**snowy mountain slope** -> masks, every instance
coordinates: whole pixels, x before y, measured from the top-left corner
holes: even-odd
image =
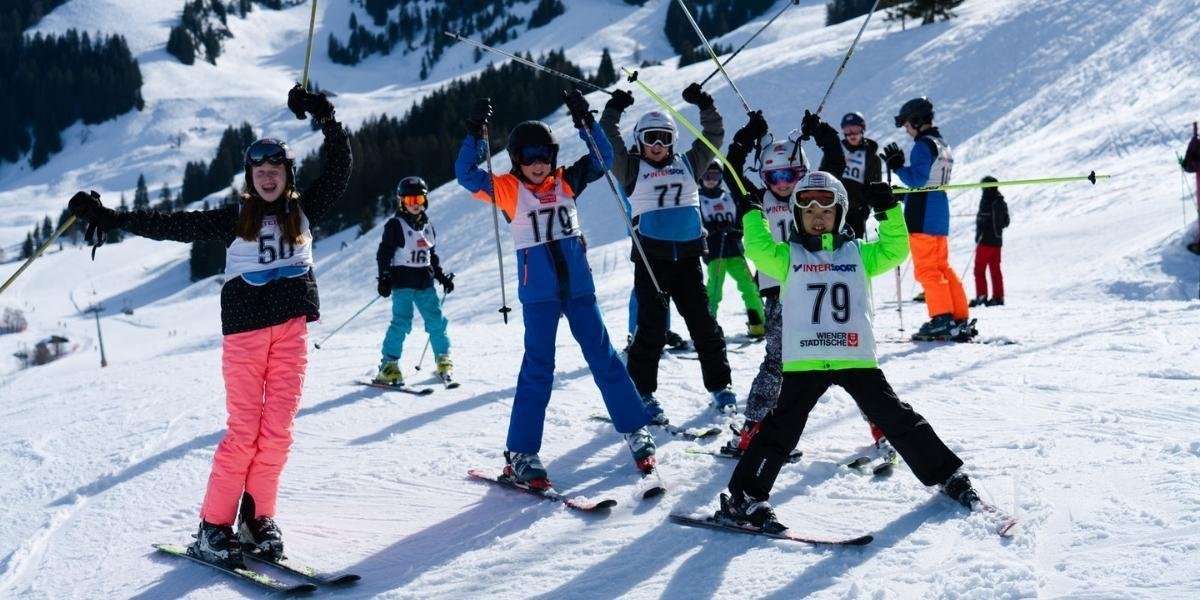
[[[825,109],[830,120],[851,109],[864,111],[876,139],[910,145],[888,121],[901,101],[928,93],[956,156],[955,181],[1112,172],[1108,182],[1006,189],[1014,220],[1004,251],[1009,306],[976,310],[983,336],[1014,339],[1018,345],[925,346],[881,343],[884,370],[900,396],[914,405],[964,459],[984,496],[1023,515],[1025,528],[1008,543],[913,479],[903,465],[891,478],[873,482],[836,467],[867,445],[867,432],[849,398],[836,389],[815,409],[801,446],[805,461],[784,469],[772,498],[782,520],[804,534],[875,534],[875,543],[859,550],[819,550],[668,525],[666,513],[712,511],[734,463],[683,452],[688,443],[659,435],[661,467],[673,490],[654,504],[630,500],[634,477],[627,451],[609,427],[586,418],[603,404],[564,325],[542,455],[558,485],[572,494],[615,497],[621,503],[608,518],[594,519],[464,479],[467,467],[498,467],[521,351],[520,311],[501,325],[490,210],[450,184],[433,192],[432,211],[459,287],[446,303],[463,388],[414,399],[352,385],[374,367],[388,309],[380,301],[311,355],[304,402],[278,508],[291,556],[365,575],[349,596],[420,597],[988,597],[1192,597],[1200,587],[1197,548],[1200,493],[1196,490],[1200,323],[1195,256],[1184,252],[1174,152],[1182,150],[1200,80],[1186,70],[1200,28],[1188,3],[1130,2],[1122,13],[1097,4],[1003,0],[965,3],[954,21],[904,31],[874,19]],[[97,252],[71,248],[41,258],[0,300],[29,311],[30,332],[0,338],[0,351],[57,331],[81,343],[80,353],[36,369],[0,377],[0,585],[4,597],[245,597],[259,592],[202,569],[148,553],[151,541],[187,541],[224,419],[216,278],[184,287],[186,246],[132,239]],[[121,190],[151,165],[176,174],[186,159],[206,158],[225,123],[246,118],[310,147],[319,141],[265,89],[239,90],[239,68],[288,86],[307,22],[307,7],[251,13],[234,43],[278,26],[289,32],[281,46],[229,46],[216,67],[145,59],[148,110],[99,126],[34,174],[0,168],[0,234],[29,229],[16,219],[57,213],[70,191],[101,178]],[[821,30],[822,4],[810,1],[788,12],[729,68],[749,101],[783,134],[817,103],[862,19]],[[607,45],[622,66],[643,34],[665,44],[647,17],[665,12],[666,2],[653,0],[640,9],[610,0],[569,4],[567,15],[504,48],[541,50],[529,40],[578,40],[567,54],[583,62]],[[632,270],[607,185],[597,181],[580,200],[602,307],[613,336],[621,339]],[[376,230],[356,240],[332,238],[317,245],[324,319],[309,330],[319,340],[372,299]],[[365,71],[313,64],[320,85],[355,90],[338,96],[339,113],[356,120],[419,96],[415,78],[389,82],[404,57],[375,57]],[[660,394],[673,421],[694,426],[714,422],[693,360],[663,359]],[[692,118],[678,91],[711,70],[703,64],[644,68],[640,76]],[[970,264],[976,191],[953,195],[953,266]],[[893,278],[875,280],[878,337],[899,338]],[[102,320],[109,368],[99,370],[94,322],[76,311],[93,300],[112,308]],[[736,389],[744,394],[762,356],[756,346],[731,356]],[[730,132],[743,122],[737,99],[715,78],[712,87]],[[158,138],[190,123],[209,124],[179,152]],[[720,318],[730,335],[741,330],[736,293],[728,289]],[[406,341],[404,364],[411,380],[425,337],[419,329]],[[505,233],[509,302],[515,309],[514,262]],[[924,317],[922,305],[904,304],[907,333]],[[341,28],[348,17],[332,4],[321,23]],[[722,40],[739,44],[766,16]],[[562,139],[564,157],[584,152],[581,141]],[[625,130],[651,101],[639,93]],[[549,121],[556,133],[570,130],[562,110]],[[113,314],[126,297],[137,307],[133,316]],[[61,8],[85,14],[93,3],[77,0]]]

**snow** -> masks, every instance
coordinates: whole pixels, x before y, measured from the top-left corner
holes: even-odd
[[[1196,4],[1131,0],[1115,11],[1108,4],[1025,0],[967,0],[953,21],[906,30],[874,17],[826,106],[829,121],[852,109],[864,112],[875,140],[911,144],[889,121],[901,101],[928,94],[956,158],[955,181],[1108,173],[1110,181],[1006,188],[1013,219],[1005,244],[1006,306],[976,309],[982,337],[1017,341],[1012,345],[880,345],[882,367],[901,398],[913,404],[962,458],[984,497],[1024,518],[1017,537],[1007,541],[913,478],[905,465],[878,482],[837,467],[869,443],[865,426],[847,395],[835,389],[816,407],[800,445],[805,460],[784,468],[772,499],[782,520],[804,535],[875,535],[862,549],[823,549],[680,527],[666,522],[668,512],[710,512],[735,463],[683,451],[690,443],[659,434],[659,458],[671,492],[648,504],[630,498],[636,481],[627,450],[610,426],[587,418],[603,404],[565,325],[560,330],[556,380],[542,455],[557,485],[570,495],[614,497],[620,503],[608,517],[587,516],[465,478],[467,468],[499,468],[522,344],[511,241],[502,236],[512,322],[502,324],[490,210],[451,183],[433,191],[431,211],[458,287],[445,303],[462,387],[416,398],[352,384],[374,370],[389,308],[378,301],[311,355],[304,397],[278,506],[292,558],[364,575],[352,590],[317,595],[416,597],[660,597],[853,598],[1194,597],[1200,589],[1200,463],[1200,365],[1200,266],[1182,244],[1197,232],[1190,179],[1177,184],[1175,153],[1183,150],[1199,93]],[[220,372],[219,277],[187,282],[187,246],[131,238],[96,252],[68,245],[48,251],[0,299],[0,306],[25,309],[30,329],[0,339],[0,597],[258,597],[259,590],[151,551],[151,542],[188,542],[225,416]],[[72,0],[46,17],[37,30],[122,31],[143,67],[147,110],[64,133],[65,150],[36,172],[11,163],[0,168],[0,241],[10,257],[35,221],[58,214],[76,188],[94,188],[112,202],[144,172],[152,190],[178,181],[186,160],[208,160],[224,127],[245,120],[308,151],[321,140],[283,107],[285,89],[298,77],[309,6],[229,19],[235,35],[216,65],[180,66],[161,49],[179,8],[159,1]],[[823,2],[807,1],[788,11],[729,66],[741,90],[781,136],[818,102],[863,19],[822,29]],[[634,52],[666,65],[641,69],[641,78],[693,119],[677,92],[712,71],[710,62],[675,70],[659,25],[668,1],[652,0],[643,7],[605,0],[569,3],[567,14],[503,47],[538,52],[565,44],[569,57],[593,68],[606,46],[619,66],[635,67]],[[330,64],[321,42],[314,51],[313,78],[337,95],[338,115],[353,127],[372,114],[397,114],[445,80],[481,69],[465,47],[450,49],[425,83],[418,80],[419,54],[374,56],[355,69]],[[607,187],[599,181],[581,196],[581,216],[605,321],[620,344],[632,272],[627,239]],[[358,239],[348,230],[316,245],[324,320],[309,327],[316,342],[372,300],[377,228]],[[666,358],[659,393],[673,422],[691,426],[715,423],[694,361]],[[969,282],[977,191],[953,193],[952,263]],[[46,366],[17,371],[12,351],[57,333],[80,345],[78,352]],[[874,281],[878,337],[900,338],[893,277]],[[744,396],[763,352],[757,345],[730,355],[735,389]],[[743,121],[738,100],[719,77],[710,82],[730,135]],[[344,34],[350,3],[321,3],[317,35]],[[433,360],[414,370],[426,337],[419,328],[407,339],[403,365],[410,381],[424,382]],[[585,151],[561,110],[549,119],[569,157]],[[731,335],[743,327],[732,285],[719,315]],[[80,310],[99,302],[108,367],[101,369],[95,320]],[[925,316],[921,304],[904,303],[903,327],[910,334]],[[719,41],[738,46],[778,7]],[[624,126],[654,104],[635,88],[636,103]],[[906,299],[916,291],[908,264],[902,291]],[[20,265],[0,264],[5,279]],[[167,138],[186,132],[178,149]]]

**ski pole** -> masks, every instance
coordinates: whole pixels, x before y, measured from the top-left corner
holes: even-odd
[[[839,79],[852,55],[857,44],[862,34],[879,4],[879,0],[875,1],[864,22],[844,57],[816,111],[816,115],[820,115],[829,96],[837,80]]]
[[[317,9],[317,0],[312,0],[312,5],[310,17],[310,21],[305,59],[301,84],[301,87],[307,90],[307,84],[311,59],[311,51],[313,46],[313,42],[315,26],[315,21]]]
[[[612,95],[611,91],[590,82],[583,80],[516,55],[470,39],[452,32],[444,31],[445,35],[460,41],[465,42],[476,47],[511,59],[517,62],[541,71],[561,78],[586,88]]]
[[[356,318],[383,296],[376,295],[373,299],[360,309],[334,330],[328,334],[319,342],[314,344],[314,347],[319,350],[322,344]]]
[[[425,357],[430,346],[431,340],[431,336],[427,336],[427,340],[419,360],[414,370],[420,371]],[[444,305],[447,295],[443,287],[443,293],[439,303],[439,312]]]
[[[1088,176],[1077,176],[1050,178],[1015,180],[942,185],[916,188],[907,188],[893,187],[891,192],[895,195],[900,195],[918,193],[970,189],[991,188],[1004,186],[1027,185],[1035,185],[1087,180],[1094,185],[1098,179],[1111,179],[1112,175],[1097,175],[1093,170]]]
[[[789,8],[799,4],[799,0],[793,0],[785,4],[783,8],[779,11],[728,57],[720,66],[726,66],[753,40],[768,27]],[[723,70],[718,68],[708,75],[705,79],[699,83],[703,86],[713,77]]]
[[[67,229],[76,222],[76,217],[72,214],[61,226],[44,242],[36,250],[4,283],[0,288],[0,295],[17,279],[28,266],[36,259]]]
[[[895,269],[896,281],[897,310],[899,318],[899,332],[904,333],[902,303],[902,277],[901,268],[898,264]],[[892,171],[889,166],[886,171],[889,185],[891,185],[892,179]]]
[[[482,129],[482,135],[485,146],[486,162],[489,178],[489,191],[492,201],[492,213],[497,252],[501,286],[502,306],[499,310],[503,317],[504,323],[508,324],[508,313],[512,311],[507,304],[504,263],[498,223],[499,219],[499,211],[495,191],[495,181],[491,158],[489,126],[485,123]]]
[[[586,126],[579,129],[585,132],[589,148],[598,164],[603,168],[605,176],[620,213],[623,217],[628,231],[639,256],[655,288],[660,300],[664,300],[665,295],[657,279],[641,244],[638,234],[634,229],[630,215],[626,211],[613,176],[610,169],[605,164],[597,143],[590,130]]]
[[[685,0],[676,0],[676,2],[702,42],[709,55],[716,64],[718,69],[730,85],[741,102],[743,108],[747,113],[751,112],[750,106],[732,79],[725,70],[719,58],[714,51],[711,45],[697,23],[692,16],[684,1]]]

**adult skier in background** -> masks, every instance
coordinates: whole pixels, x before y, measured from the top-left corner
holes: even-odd
[[[673,118],[664,112],[652,111],[640,116],[634,129],[635,145],[627,151],[618,127],[622,113],[634,103],[631,93],[617,89],[605,106],[600,122],[608,137],[614,141],[613,172],[623,189],[634,227],[649,266],[634,249],[631,258],[635,264],[635,292],[638,306],[637,327],[627,353],[627,369],[656,424],[667,424],[667,419],[657,398],[659,359],[665,344],[667,306],[664,301],[671,298],[685,322],[700,362],[704,388],[710,393],[712,406],[720,412],[736,412],[736,396],[731,388],[731,377],[723,332],[711,314],[700,261],[706,249],[701,217],[698,182],[714,153],[697,138],[685,153],[676,153],[677,129]],[[696,82],[684,89],[683,100],[698,107],[703,134],[714,147],[719,147],[724,137],[723,120],[712,99]],[[652,270],[661,290],[657,290],[648,269]]]
[[[968,306],[996,306],[1004,304],[1004,287],[1001,267],[1002,233],[1009,224],[1010,220],[1008,208],[1003,196],[997,187],[983,188],[979,207],[976,217],[976,248],[973,273],[975,281],[976,296]],[[990,272],[992,283],[992,294],[989,299],[986,272]],[[980,182],[997,182],[997,178],[986,176]]]
[[[239,202],[209,210],[171,213],[143,210],[120,212],[102,206],[98,194],[79,192],[69,201],[70,212],[89,223],[88,238],[118,228],[150,239],[186,242],[215,239],[226,244],[225,281],[221,289],[222,369],[226,390],[227,430],[216,450],[201,511],[198,535],[187,552],[201,559],[231,567],[243,567],[243,549],[277,559],[283,556],[282,534],[275,521],[279,480],[292,443],[293,421],[299,408],[307,361],[307,323],[319,318],[319,302],[313,266],[313,238],[310,227],[325,216],[344,192],[351,173],[351,151],[346,130],[334,119],[334,108],[323,94],[312,94],[297,85],[289,92],[287,106],[297,114],[308,113],[322,127],[322,174],[302,193],[296,190],[294,155],[284,142],[267,138],[256,141],[244,151],[245,183]]]
[[[603,163],[589,152],[567,167],[558,166],[558,146],[548,125],[539,121],[524,121],[511,130],[506,144],[512,171],[492,177],[476,166],[490,149],[484,148],[482,134],[492,115],[490,98],[479,99],[466,123],[468,132],[454,165],[458,182],[478,199],[496,204],[508,220],[517,255],[518,291],[524,322],[524,349],[507,436],[505,476],[537,490],[552,487],[539,455],[546,411],[554,379],[555,340],[560,317],[565,317],[596,383],[616,430],[624,435],[639,471],[650,473],[655,467],[655,442],[645,426],[651,421],[633,384],[611,342],[596,300],[595,289],[579,224],[575,199],[589,183],[602,177],[613,156],[608,139],[595,122],[582,95],[576,90],[567,99],[567,106],[581,138],[587,143],[589,131],[603,159]]]
[[[977,333],[969,320],[968,301],[960,279],[949,263],[949,202],[945,191],[907,193],[905,201],[905,217],[909,230],[915,278],[922,286],[930,321],[922,325],[912,337],[916,340],[949,339],[959,341],[967,341]],[[906,101],[894,118],[895,127],[902,127],[914,141],[907,167],[904,152],[894,142],[884,148],[884,160],[889,169],[898,175],[903,183],[912,188],[939,186],[950,183],[953,160],[951,150],[934,124],[934,106],[925,96]]]
[[[841,128],[844,136],[841,143],[846,162],[845,168],[840,179],[847,191],[849,204],[846,221],[856,238],[864,239],[870,208],[863,197],[865,186],[870,183],[883,180],[882,162],[878,154],[879,148],[876,141],[865,136],[866,122],[862,114],[857,111],[845,114],[841,121]]]
[[[435,280],[441,284],[446,295],[454,290],[453,273],[445,274],[436,250],[436,230],[427,216],[428,186],[421,177],[410,176],[402,179],[397,186],[396,199],[398,205],[396,213],[386,221],[376,256],[378,270],[377,290],[381,297],[392,299],[392,318],[382,343],[380,367],[373,383],[403,387],[404,379],[399,363],[405,338],[412,328],[414,305],[420,313],[435,356],[435,375],[445,383],[451,383],[453,364],[450,355],[450,341],[447,335],[448,320],[443,316],[441,303],[433,284]]]
[[[720,163],[714,159],[701,176],[700,199],[701,211],[707,236],[707,251],[704,260],[707,265],[707,290],[710,314],[716,318],[724,287],[725,275],[733,278],[743,299],[747,314],[747,335],[751,338],[762,339],[765,335],[763,308],[757,285],[744,256],[741,226],[732,196],[722,188],[723,169]]]
[[[793,219],[788,241],[775,242],[766,219],[752,196],[741,196],[747,255],[760,270],[782,281],[783,383],[777,405],[766,417],[731,476],[728,494],[721,494],[718,520],[749,525],[771,534],[784,531],[768,501],[777,475],[798,442],[817,400],[833,384],[843,388],[872,422],[877,423],[924,485],[940,485],[946,494],[969,508],[979,499],[966,474],[959,470],[963,463],[939,438],[927,421],[896,396],[878,365],[873,331],[869,278],[891,270],[907,257],[908,239],[903,216],[886,183],[869,184],[866,196],[880,224],[880,240],[866,243],[854,238],[843,228],[849,202],[844,188],[833,174],[814,170],[799,183],[790,202]]]

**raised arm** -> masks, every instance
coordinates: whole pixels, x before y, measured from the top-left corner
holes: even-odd
[[[683,99],[689,103],[695,105],[700,108],[700,118],[702,134],[714,148],[720,148],[724,142],[724,133],[723,118],[715,106],[711,95],[703,91],[699,83],[693,83],[683,90]],[[700,139],[695,139],[685,155],[690,163],[698,183],[704,169],[713,158],[714,152]]]

